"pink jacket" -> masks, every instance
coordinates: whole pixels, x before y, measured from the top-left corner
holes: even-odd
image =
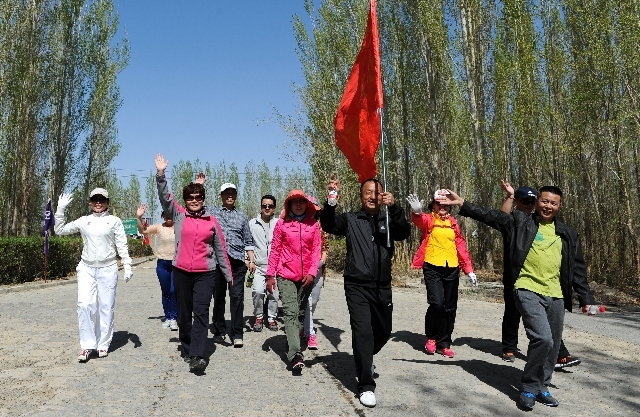
[[[321,256],[321,234],[319,224],[313,217],[317,210],[301,190],[292,190],[283,205],[284,209],[281,217],[275,225],[268,262],[267,277],[279,276],[285,279],[296,282],[302,280],[303,276],[308,275],[316,276]],[[295,198],[304,198],[308,200],[306,215],[302,221],[298,221],[288,216],[289,210],[289,200]]]
[[[414,257],[412,264],[412,268],[420,269],[423,267],[426,248],[430,234],[433,228],[435,218],[432,213],[427,214],[423,213],[419,215],[412,213],[412,221],[418,228],[421,231],[422,237],[421,243]],[[465,274],[473,272],[471,260],[465,240],[461,233],[457,220],[451,216],[449,217],[455,236],[455,243],[457,251],[459,266]]]
[[[314,218],[306,217],[300,222],[291,218],[279,219],[274,229],[266,276],[279,276],[285,279],[296,282],[302,280],[302,276],[309,275],[316,276],[321,256],[321,237],[319,224]]]

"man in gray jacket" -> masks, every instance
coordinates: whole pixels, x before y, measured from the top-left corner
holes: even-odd
[[[266,325],[270,330],[275,331],[279,329],[276,320],[279,294],[276,287],[272,294],[266,291],[266,273],[272,238],[273,234],[273,230],[278,220],[274,215],[276,206],[276,198],[272,195],[266,194],[261,199],[261,206],[260,215],[249,221],[250,230],[253,237],[255,269],[252,287],[252,294],[255,320],[253,330],[257,332],[262,331],[264,324],[265,296],[266,295],[267,312],[268,316]]]

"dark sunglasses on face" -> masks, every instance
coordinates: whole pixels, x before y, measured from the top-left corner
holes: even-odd
[[[92,197],[90,198],[90,202],[97,203],[101,203],[103,204],[107,202],[108,200],[107,198],[100,196],[102,197]]]
[[[261,207],[263,209],[274,209],[275,207],[275,205],[269,204],[262,204]]]
[[[200,195],[195,196],[191,195],[184,200],[187,201],[192,201],[194,200],[199,202],[203,201],[203,197]]]
[[[527,205],[534,205],[536,201],[536,200],[532,198],[530,199],[521,199],[522,204]]]

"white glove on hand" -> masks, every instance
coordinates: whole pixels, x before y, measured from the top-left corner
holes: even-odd
[[[416,214],[420,214],[422,211],[423,204],[424,200],[419,200],[417,195],[415,194],[410,194],[406,199],[406,201],[410,204],[412,211]]]
[[[129,282],[133,275],[133,272],[131,266],[131,265],[126,264],[128,265],[124,265],[124,277],[125,283]]]
[[[471,272],[467,274],[469,279],[471,282],[473,286],[477,287],[478,285],[478,280],[476,274],[473,272]]]
[[[69,193],[70,194],[63,194],[59,196],[57,207],[57,212],[62,213],[63,213],[67,206],[72,202],[73,198],[73,194]]]

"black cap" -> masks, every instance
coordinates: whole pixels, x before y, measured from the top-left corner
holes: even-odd
[[[522,186],[524,187],[520,187],[515,191],[514,196],[517,199],[523,199],[531,197],[535,198],[539,197],[537,191],[532,188],[527,186]]]

